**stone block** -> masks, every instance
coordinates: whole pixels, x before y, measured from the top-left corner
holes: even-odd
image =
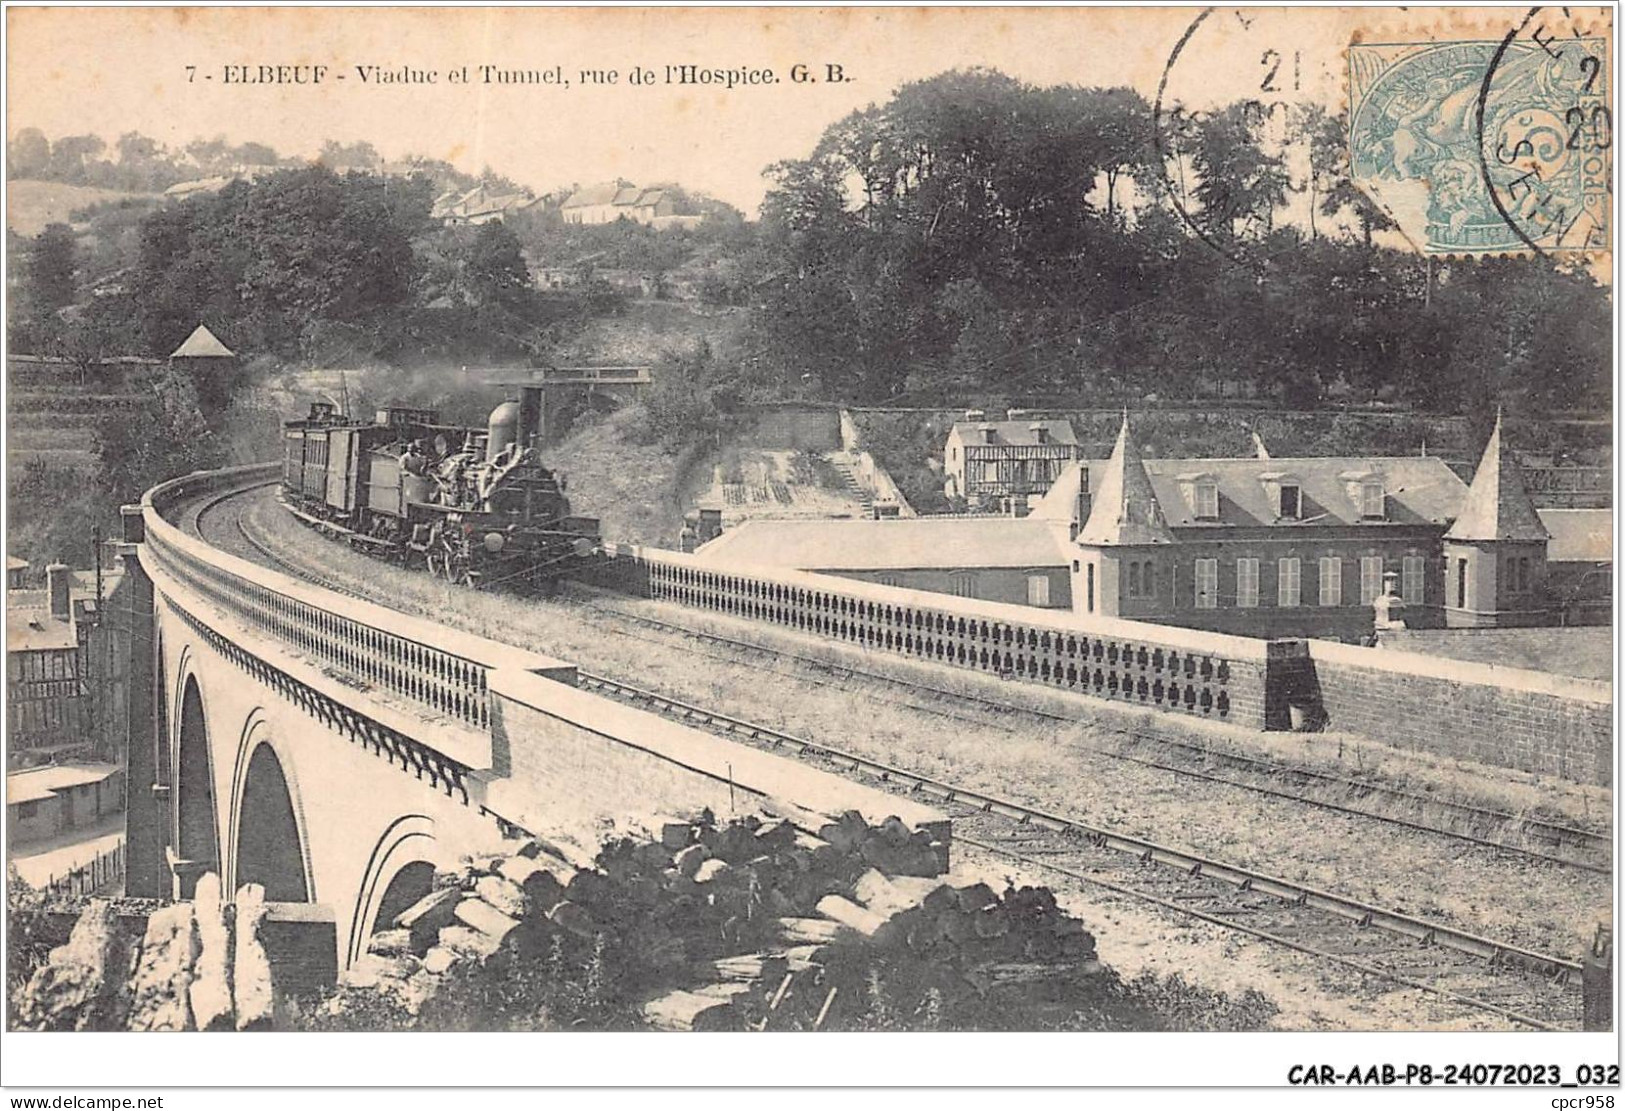
[[[518,920],[479,898],[461,900],[454,913],[458,920],[492,942],[492,951],[519,924]],[[447,930],[442,930],[441,934],[443,943]]]
[[[237,1030],[270,1029],[274,1024],[275,996],[271,965],[260,933],[267,913],[263,887],[258,884],[246,884],[238,891],[235,902],[232,977],[235,1023]]]
[[[110,902],[95,900],[80,914],[66,943],[52,950],[46,964],[37,970],[24,992],[14,1019],[18,1028],[50,1031],[79,1030],[108,1031],[125,1029],[129,1003],[128,986],[131,958],[128,947],[119,936],[117,919]]]
[[[522,887],[499,875],[490,875],[479,878],[475,886],[475,893],[479,899],[504,914],[516,919],[523,918],[527,911],[527,901]]]
[[[439,930],[452,923],[456,905],[463,897],[461,891],[455,887],[438,888],[415,903],[396,918],[395,926],[409,930],[412,941],[412,951],[423,953],[435,943]]]
[[[193,901],[199,947],[194,976],[189,988],[189,999],[196,1028],[200,1030],[232,1029],[235,1024],[231,980],[231,936],[222,901],[220,878],[215,873],[207,873],[198,879]]]
[[[188,993],[199,948],[192,904],[174,903],[156,910],[148,920],[131,986],[131,1005],[127,1028],[138,1031],[180,1031],[193,1029]]]

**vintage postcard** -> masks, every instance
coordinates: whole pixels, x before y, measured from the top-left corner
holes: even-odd
[[[1614,11],[1605,8],[673,7],[8,7],[6,11],[7,975],[7,1086],[392,1085],[426,1046],[454,1085],[1029,1085],[1560,1088],[1594,1109],[1619,1085],[1614,962]],[[260,1040],[186,1033],[292,1032],[309,1050],[265,1071]],[[696,1046],[727,1046],[739,1069],[700,1070]],[[445,1036],[534,1033],[535,1048]],[[119,1032],[90,1059],[71,1032]],[[356,1055],[358,1032],[408,1050]]]

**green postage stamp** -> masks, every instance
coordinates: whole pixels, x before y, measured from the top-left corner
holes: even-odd
[[[1418,249],[1435,254],[1475,255],[1512,252],[1599,253],[1611,251],[1612,130],[1610,37],[1573,26],[1555,9],[1549,21],[1533,13],[1499,40],[1357,43],[1348,50],[1351,165],[1355,182],[1389,214]]]

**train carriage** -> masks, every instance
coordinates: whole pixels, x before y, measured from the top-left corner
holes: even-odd
[[[295,513],[360,545],[420,563],[446,579],[474,585],[513,579],[544,582],[597,554],[598,521],[572,515],[561,477],[539,463],[536,441],[541,425],[541,390],[527,385],[516,400],[497,405],[485,429],[442,425],[433,410],[396,406],[380,409],[370,424],[339,415],[330,403],[314,403],[307,418],[284,422],[283,499]]]

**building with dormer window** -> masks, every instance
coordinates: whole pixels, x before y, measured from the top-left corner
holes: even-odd
[[[950,498],[964,499],[972,508],[1024,515],[1032,502],[1045,494],[1068,464],[1084,455],[1068,420],[985,420],[979,411],[972,411],[951,427],[944,449],[945,491]]]
[[[1499,420],[1470,487],[1436,456],[1271,459],[1261,446],[1256,458],[1201,459],[1142,459],[1126,416],[1110,460],[1073,463],[1031,513],[1034,518],[1072,522],[1072,595],[1076,609],[1088,613],[1255,636],[1329,636],[1353,639],[1371,632],[1373,603],[1383,594],[1385,575],[1395,575],[1405,621],[1413,627],[1484,627],[1555,623],[1558,608],[1572,614],[1574,605],[1551,596],[1547,554],[1549,531],[1524,489],[1511,452],[1503,452]],[[1611,583],[1593,564],[1584,568],[1585,583]]]
[[[1610,510],[1535,510],[1496,427],[1470,487],[1437,457],[1271,458],[1260,443],[1256,458],[1142,459],[1126,416],[1109,460],[1070,460],[1027,516],[866,521],[810,520],[753,522],[723,534],[701,550],[748,566],[782,566],[958,596],[1259,637],[1322,637],[1357,641],[1372,635],[1376,605],[1391,577],[1398,600],[1385,607],[1409,628],[1466,628],[1607,621],[1612,587]],[[998,448],[998,433],[975,444],[985,422],[966,422],[949,448]]]

